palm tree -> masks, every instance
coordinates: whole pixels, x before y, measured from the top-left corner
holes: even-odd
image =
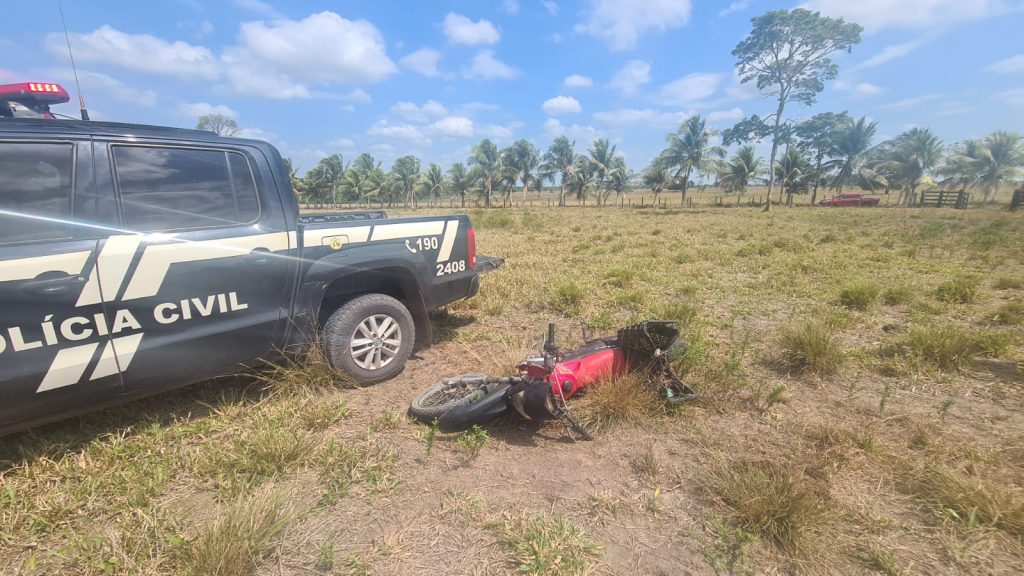
[[[422,175],[419,184],[420,190],[429,198],[434,195],[438,200],[444,192],[447,182],[440,166],[435,163],[431,163],[426,171]]]
[[[540,180],[538,169],[541,163],[541,155],[535,146],[526,140],[520,139],[502,152],[502,160],[512,181],[520,181],[523,185],[523,200],[527,200],[530,185]]]
[[[1024,164],[1024,137],[1016,133],[1004,131],[998,131],[987,136],[979,150],[977,165],[977,181],[984,194],[985,202],[992,202],[1002,182],[1016,178],[1022,173],[1021,168]]]
[[[479,144],[474,147],[469,161],[470,165],[478,169],[482,180],[484,190],[486,207],[491,207],[491,197],[492,187],[495,180],[500,177],[502,166],[500,155],[497,147],[490,139],[484,139]]]
[[[878,152],[881,159],[873,163],[872,170],[884,176],[889,185],[899,185],[901,190],[898,204],[903,205],[910,203],[920,185],[930,182],[927,175],[938,163],[942,156],[943,149],[941,141],[930,130],[923,128],[912,128],[912,129],[883,144]]]
[[[681,205],[685,205],[691,175],[695,170],[699,173],[708,169],[711,164],[707,161],[713,158],[718,159],[725,158],[725,149],[720,146],[710,144],[711,139],[718,134],[715,130],[707,128],[705,120],[698,114],[686,119],[675,133],[671,133],[666,137],[668,146],[659,156],[660,161],[668,168],[675,169],[673,177],[682,179]]]
[[[780,198],[783,193],[787,194],[787,205],[792,205],[792,195],[811,174],[813,169],[807,159],[797,147],[788,146],[776,164],[776,178],[780,185]]]
[[[748,185],[762,174],[764,169],[764,159],[757,157],[753,146],[746,145],[739,148],[734,156],[727,162],[720,166],[718,175],[721,185],[727,193],[737,192],[737,206]]]
[[[461,206],[465,208],[465,200],[466,194],[477,182],[480,178],[479,173],[475,170],[467,170],[463,163],[457,162],[451,166],[448,172],[448,177],[450,188],[452,192],[459,195],[461,200]]]
[[[656,158],[649,167],[645,169],[642,176],[642,182],[644,186],[652,190],[654,197],[654,204],[657,205],[659,195],[670,182],[671,178],[667,168]]]
[[[606,188],[618,167],[616,150],[617,146],[612,144],[607,138],[604,139],[595,139],[589,151],[589,161],[594,173],[593,175],[599,188]],[[598,192],[598,205],[601,205],[608,194],[602,194],[600,190]]]
[[[577,156],[574,150],[575,141],[571,141],[564,135],[556,138],[549,147],[543,157],[542,172],[549,178],[553,178],[556,173],[560,176],[559,207],[565,206],[565,198],[566,186],[570,180]]]
[[[411,155],[407,155],[397,158],[392,167],[391,172],[401,184],[401,189],[403,193],[405,204],[407,207],[411,204],[415,205],[414,191],[420,175],[420,160],[416,157]]]
[[[813,173],[808,176],[813,176],[813,190],[811,198],[811,205],[816,205],[818,189],[826,170],[825,159],[834,157],[838,155],[837,145],[838,135],[844,132],[853,122],[845,111],[837,114],[830,112],[816,114],[810,118],[796,125],[793,130],[794,135],[798,138],[797,144],[802,151],[814,161]]]
[[[608,180],[608,190],[606,193],[605,203],[607,200],[607,196],[611,191],[615,191],[617,200],[628,190],[635,176],[633,172],[629,170],[622,155],[617,155],[613,161],[613,169],[610,173]]]
[[[832,182],[832,188],[841,191],[844,185],[850,185],[858,176],[866,154],[872,148],[872,144],[877,128],[877,122],[869,122],[866,117],[862,117],[857,121],[849,124],[837,134],[834,152],[837,160],[834,164],[837,170]]]
[[[578,155],[570,174],[571,174],[568,184],[568,191],[574,194],[578,200],[582,200],[585,204],[588,195],[596,180],[596,170],[592,163],[586,156]]]

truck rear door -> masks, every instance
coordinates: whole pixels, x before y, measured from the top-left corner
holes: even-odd
[[[28,423],[82,410],[117,397],[123,389],[120,374],[116,368],[110,322],[98,290],[97,258],[114,214],[113,198],[100,198],[93,184],[92,144],[89,139],[0,139],[0,368],[0,430],[19,428]]]
[[[295,263],[285,254],[295,242],[294,234],[289,234],[280,198],[268,169],[268,161],[258,149],[245,146],[190,145],[126,142],[110,142],[103,152],[108,155],[124,230],[139,234],[137,245],[128,248],[138,254],[117,298],[117,306],[126,310],[140,323],[142,335],[130,367],[125,372],[126,389],[130,394],[144,393],[234,371],[267,355],[272,349],[291,296],[289,289]]]

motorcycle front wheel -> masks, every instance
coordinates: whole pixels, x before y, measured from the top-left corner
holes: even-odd
[[[417,396],[410,405],[409,414],[417,420],[429,424],[435,420],[443,418],[445,414],[454,409],[468,406],[498,394],[502,394],[509,388],[509,383],[487,383],[491,379],[488,375],[480,373],[472,373],[443,379],[430,387]]]

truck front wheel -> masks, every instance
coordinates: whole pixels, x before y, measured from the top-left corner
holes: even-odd
[[[369,384],[389,379],[401,372],[412,351],[415,340],[415,327],[411,314],[401,302],[385,294],[367,294],[351,300],[333,312],[324,325],[323,338],[326,355],[332,366],[349,374],[360,384]]]

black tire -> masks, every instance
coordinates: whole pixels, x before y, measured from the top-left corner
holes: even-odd
[[[400,373],[412,352],[415,340],[415,327],[411,314],[401,302],[385,294],[367,294],[353,299],[334,311],[325,323],[322,336],[326,356],[332,367],[347,373],[359,384],[371,384],[389,379]]]
[[[455,407],[469,404],[493,393],[494,389],[487,390],[481,385],[474,385],[470,383],[473,379],[485,380],[488,376],[481,373],[471,373],[443,379],[416,396],[410,405],[409,414],[421,422],[430,423],[435,419],[439,419],[447,412]],[[439,398],[439,396],[448,393],[448,398]],[[501,387],[507,388],[507,383]]]

